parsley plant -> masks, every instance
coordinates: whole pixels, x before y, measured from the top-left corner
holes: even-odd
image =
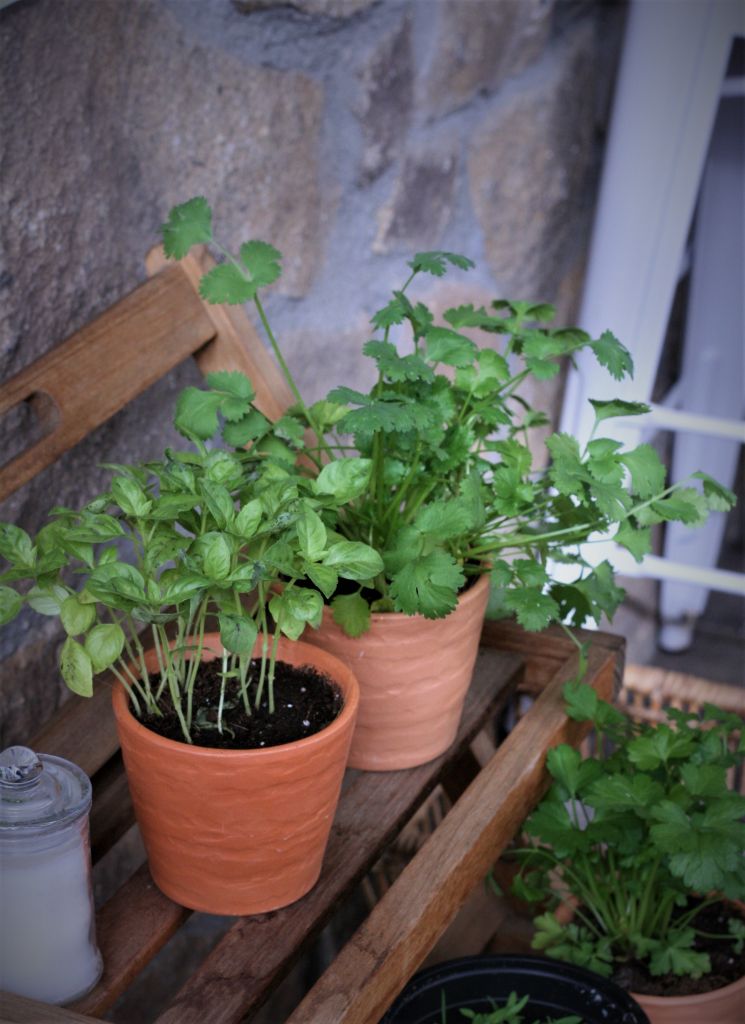
[[[554,780],[551,789],[524,825],[532,845],[515,852],[523,864],[514,887],[520,898],[552,904],[571,898],[577,905],[574,921],[562,925],[550,909],[536,918],[534,948],[609,976],[617,962],[634,959],[644,962],[653,976],[670,973],[698,977],[711,970],[709,955],[693,948],[697,935],[695,917],[701,907],[722,899],[745,899],[745,797],[728,789],[727,772],[745,754],[745,735],[742,718],[706,704],[701,721],[692,713],[668,708],[666,724],[637,723],[599,697],[590,686],[572,682],[564,689],[569,717],[594,723],[600,756],[584,758],[571,746],[561,745],[548,752],[547,768]],[[732,916],[728,933],[708,937],[732,942],[737,953],[745,946],[745,922]]]

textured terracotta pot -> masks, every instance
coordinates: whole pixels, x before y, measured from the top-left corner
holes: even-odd
[[[343,690],[344,706],[338,717],[323,731],[287,745],[255,750],[217,750],[165,739],[141,725],[128,709],[124,688],[114,689],[114,710],[136,817],[142,833],[154,882],[169,898],[189,908],[218,914],[243,915],[265,912],[290,904],[308,892],[317,880],[340,791],[358,706],[358,686],[350,670],[331,655],[301,642],[280,639],[278,658],[293,665],[311,665],[331,678]],[[217,633],[206,637],[207,657],[215,657],[221,648]]]
[[[734,983],[703,994],[680,997],[668,997],[652,996],[632,993],[633,997],[645,1011],[651,1024],[721,1024],[742,1024],[745,1020],[745,976]]]
[[[323,622],[318,630],[306,630],[304,640],[335,655],[352,669],[360,685],[360,707],[349,760],[350,767],[369,770],[399,770],[423,764],[442,754],[454,740],[473,671],[489,590],[488,576],[483,576],[460,597],[456,610],[443,619],[433,620],[396,613],[373,613],[370,630],[358,638],[350,638],[334,623],[330,610],[325,607]]]

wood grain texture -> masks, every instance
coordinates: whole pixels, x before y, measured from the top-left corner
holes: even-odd
[[[53,406],[46,422],[47,434],[0,469],[0,500],[4,499],[99,426],[214,336],[215,328],[181,268],[173,266],[147,281],[67,339],[0,386],[0,414],[35,396],[48,396]]]
[[[98,1017],[105,1013],[138,974],[190,915],[191,911],[172,902],[159,891],[152,880],[147,865],[143,865],[132,877],[104,906],[97,916],[96,925],[97,941],[104,960],[104,972],[97,986],[73,1006],[77,1012]]]
[[[544,765],[546,750],[562,741],[578,745],[588,726],[568,720],[564,713],[561,693],[564,683],[577,672],[576,654],[563,664],[529,713],[524,717],[371,914],[286,1023],[289,1024],[375,1024],[420,964],[476,885],[497,858],[546,789],[548,780]],[[614,688],[616,654],[599,645],[591,649],[588,678],[603,697],[611,697]]]
[[[97,1019],[89,1016],[85,1016],[68,1008],[46,1004],[9,993],[0,991],[0,1024],[97,1024]]]
[[[481,644],[516,653],[524,659],[526,668],[520,691],[535,696],[542,691],[562,664],[576,653],[576,646],[559,626],[552,626],[538,633],[526,632],[513,618],[496,621],[485,621],[482,632]],[[589,643],[619,653],[614,694],[620,690],[623,667],[624,638],[614,634],[580,629],[573,632],[580,643]]]
[[[405,771],[377,773],[368,772],[350,773],[335,819],[319,883],[302,901],[275,913],[237,921],[159,1019],[159,1024],[222,1024],[239,1021],[247,1009],[258,1006],[293,963],[305,942],[320,929],[338,904],[375,861],[380,852],[468,745],[489,716],[496,713],[515,689],[522,663],[511,655],[490,651],[481,652],[456,742],[446,754],[427,765]]]
[[[269,419],[276,420],[295,400],[285,379],[242,306],[205,304],[199,299],[204,311],[213,324],[214,338],[195,356],[203,374],[218,370],[239,370],[250,378],[256,393],[256,405]],[[199,279],[216,264],[205,247],[196,247],[178,264],[198,297]],[[146,258],[146,268],[149,274],[160,273],[164,267],[173,266],[172,261],[167,260],[159,245],[149,252]]]
[[[74,762],[91,777],[118,752],[119,744],[111,703],[111,691],[113,676],[109,673],[105,673],[96,679],[92,696],[88,698],[71,695],[49,721],[30,741],[30,746],[37,751],[63,757]]]

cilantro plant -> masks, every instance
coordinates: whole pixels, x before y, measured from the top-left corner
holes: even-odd
[[[194,724],[223,732],[227,706],[240,700],[247,715],[266,695],[270,712],[274,710],[273,683],[279,635],[297,639],[308,624],[319,625],[324,601],[318,591],[297,585],[310,580],[323,592],[332,592],[339,576],[364,583],[383,569],[379,555],[370,546],[338,536],[324,526],[321,516],[335,510],[345,498],[345,485],[322,474],[314,479],[302,477],[271,441],[249,453],[208,448],[199,438],[199,428],[220,410],[229,422],[232,408],[254,397],[247,380],[239,374],[217,373],[209,375],[210,397],[183,417],[182,431],[196,442],[192,451],[167,451],[163,460],[138,466],[114,466],[110,488],[79,511],[57,507],[34,539],[14,524],[0,523],[0,555],[10,564],[0,577],[0,625],[14,618],[25,604],[41,614],[59,617],[67,635],[60,654],[60,671],[70,690],[86,697],[92,693],[94,676],[109,668],[127,690],[134,713],[160,715],[168,698],[177,714],[184,740],[191,743]],[[221,661],[221,695],[216,714],[194,706],[194,689],[205,633],[216,621],[224,649]],[[251,675],[252,652],[259,632],[264,636],[257,677]],[[159,670],[151,676],[145,664],[145,645],[155,650]],[[272,587],[281,578],[286,582],[280,593]]]
[[[563,360],[588,347],[617,381],[632,373],[631,355],[608,330],[596,339],[579,330],[550,327],[556,311],[549,305],[497,299],[488,310],[466,305],[447,310],[441,325],[423,303],[409,296],[420,275],[443,276],[448,269],[469,270],[473,262],[449,251],[415,254],[406,281],[372,320],[375,336],[364,345],[364,353],[375,362],[378,378],[368,394],[339,385],[323,401],[306,406],[268,322],[258,291],[280,277],[280,252],[264,242],[248,241],[233,256],[213,236],[211,209],[201,196],[174,208],[162,230],[166,255],[179,259],[196,243],[212,244],[226,260],[203,276],[199,291],[208,302],[253,303],[297,403],[273,427],[250,403],[226,418],[222,438],[232,445],[272,443],[301,449],[313,471],[346,473],[366,482],[342,509],[333,510],[327,524],[350,540],[366,542],[381,554],[384,567],[372,583],[329,595],[335,620],[352,636],[367,629],[371,611],[396,611],[438,619],[452,611],[468,578],[490,571],[493,589],[492,614],[513,615],[527,630],[540,630],[553,622],[577,626],[613,613],[623,597],[607,561],[594,568],[580,558],[579,544],[612,536],[639,560],[651,547],[651,526],[673,518],[694,526],[704,521],[710,508],[729,509],[735,496],[701,472],[702,491],[683,483],[667,485],[665,469],[648,443],[627,451],[613,439],[595,435],[608,418],[645,413],[646,404],[595,400],[595,431],[584,448],[572,436],[556,432],[545,441],[551,460],[548,470],[535,470],[527,439],[529,429],[548,423],[545,414],[530,407],[521,390],[529,379],[545,380],[559,374]],[[553,582],[548,574],[551,560],[574,563],[577,577],[570,583]],[[481,348],[463,331],[479,332],[487,343]],[[189,394],[190,408],[200,400]]]
[[[745,899],[745,797],[728,789],[727,770],[741,759],[745,748],[742,718],[707,704],[699,721],[694,714],[668,708],[666,724],[637,723],[606,702],[585,684],[569,683],[565,691],[569,716],[594,723],[600,755],[583,759],[571,746],[560,745],[548,753],[547,767],[554,780],[550,791],[524,825],[532,844],[516,853],[523,863],[514,890],[523,899],[550,903],[568,899],[577,904],[573,922],[561,925],[552,909],[535,918],[534,948],[609,976],[622,961],[638,960],[654,975],[671,974],[698,977],[712,970],[708,954],[696,949],[698,911],[724,898]],[[739,954],[745,944],[745,922],[733,915],[727,934],[707,934],[709,939],[731,942]]]

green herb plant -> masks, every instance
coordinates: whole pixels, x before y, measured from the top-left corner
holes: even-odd
[[[492,999],[493,1007],[490,1011],[484,1012],[466,1008],[460,1008],[460,1015],[475,1024],[522,1024],[525,1019],[521,1011],[525,1008],[529,1001],[528,995],[520,997],[513,991],[509,995],[506,1003],[499,1008]],[[535,1024],[583,1024],[581,1017],[573,1014],[563,1016],[559,1018],[546,1018],[541,1021],[535,1021]],[[438,1024],[448,1024],[444,990],[443,992],[441,1012]]]
[[[638,723],[602,699],[587,684],[571,683],[564,689],[569,717],[594,723],[599,755],[583,758],[574,748],[561,744],[548,753],[547,767],[554,781],[547,795],[524,825],[531,844],[516,853],[522,863],[514,888],[520,898],[554,905],[568,900],[577,905],[572,922],[562,925],[551,908],[535,918],[534,948],[608,976],[623,962],[637,960],[656,976],[666,974],[700,976],[712,970],[709,955],[695,948],[698,910],[725,897],[732,900],[745,898],[745,798],[727,787],[727,771],[742,758],[745,746],[742,718],[706,704],[700,719],[693,713],[668,708],[665,724]],[[731,943],[738,954],[745,944],[745,922],[733,914],[725,934],[709,934],[707,938]]]
[[[79,511],[57,507],[35,538],[13,524],[0,523],[0,556],[10,564],[0,577],[0,625],[14,618],[26,604],[42,615],[58,616],[66,633],[58,664],[66,684],[76,694],[91,696],[94,676],[109,668],[125,687],[135,714],[161,715],[168,700],[178,716],[184,741],[190,744],[194,726],[229,730],[224,713],[239,700],[248,715],[266,694],[270,713],[274,710],[274,676],[279,635],[297,639],[308,624],[318,626],[324,605],[320,592],[333,591],[339,576],[364,583],[382,570],[381,558],[370,546],[333,534],[321,520],[355,491],[349,474],[302,477],[280,447],[270,444],[241,453],[206,447],[186,417],[181,428],[195,443],[190,451],[167,450],[163,460],[138,466],[113,466],[110,488]],[[215,713],[194,706],[194,689],[205,633],[216,624],[224,649],[221,662],[221,697]],[[197,424],[220,414],[229,423],[235,407],[254,397],[246,378],[239,374],[217,373],[209,375],[210,400],[196,412]],[[251,676],[252,655],[258,634],[264,634],[257,678]],[[150,674],[145,662],[145,646],[155,650],[159,671]],[[319,589],[298,586],[300,582],[315,584]]]
[[[353,463],[366,484],[343,508],[333,509],[327,524],[347,539],[366,543],[380,553],[384,567],[371,583],[328,594],[334,617],[350,636],[367,630],[371,611],[396,611],[438,619],[452,611],[469,576],[491,573],[493,617],[512,615],[528,630],[540,630],[556,621],[565,627],[611,616],[624,596],[607,561],[593,567],[580,558],[579,545],[612,536],[639,560],[651,549],[651,527],[669,519],[695,526],[704,521],[710,508],[729,509],[735,496],[701,472],[702,490],[685,483],[666,484],[666,471],[650,444],[625,451],[617,441],[596,435],[604,420],[648,412],[647,405],[616,400],[594,402],[595,432],[584,448],[570,435],[555,432],[545,442],[552,462],[547,469],[535,469],[527,440],[530,429],[547,423],[546,415],[530,406],[521,391],[529,381],[556,377],[564,360],[587,348],[617,381],[632,373],[631,355],[608,330],[596,339],[579,330],[550,327],[556,311],[547,305],[497,299],[488,310],[465,305],[447,310],[440,325],[423,303],[410,297],[414,283],[423,275],[443,276],[448,269],[468,270],[474,263],[451,252],[420,252],[410,261],[408,278],[371,320],[375,336],[364,345],[364,354],[375,362],[378,379],[367,394],[342,385],[332,389],[326,399],[308,406],[303,400],[267,318],[259,292],[280,277],[280,252],[263,241],[247,241],[234,256],[214,239],[210,206],[201,196],[172,209],[162,232],[166,255],[179,260],[196,244],[211,244],[225,259],[201,278],[200,295],[214,303],[254,303],[280,367],[297,401],[274,426],[251,404],[223,427],[223,439],[230,444],[289,444],[302,451],[310,474]],[[550,579],[551,560],[576,565],[576,579],[567,583]],[[181,412],[208,400],[191,391],[181,404]],[[479,332],[488,344],[481,348],[463,331]]]

